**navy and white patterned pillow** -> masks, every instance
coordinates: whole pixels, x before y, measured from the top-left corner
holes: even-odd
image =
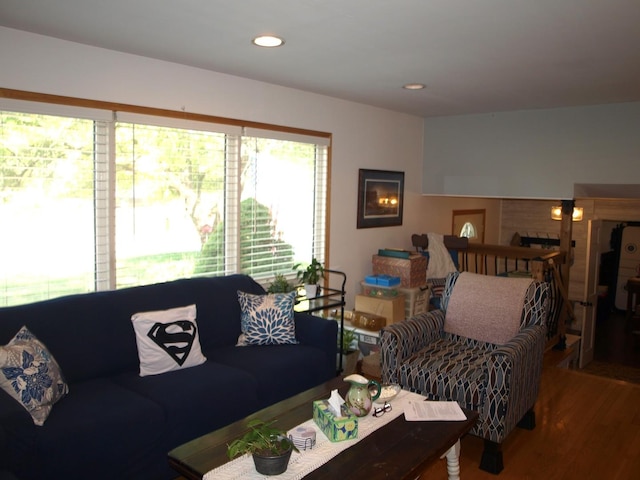
[[[261,295],[256,295],[238,291],[238,298],[241,309],[241,334],[238,339],[237,346],[257,345],[296,344],[294,316],[295,292]]]
[[[30,414],[35,425],[42,426],[50,413],[54,404],[69,392],[68,388],[58,364],[45,345],[36,338],[24,325],[8,344],[0,347],[0,387],[23,406]]]

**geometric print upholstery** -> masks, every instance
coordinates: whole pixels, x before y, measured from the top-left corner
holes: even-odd
[[[521,330],[516,336],[504,344],[498,345],[444,332],[443,328],[449,297],[458,277],[457,272],[448,276],[443,294],[441,309],[430,311],[384,327],[380,339],[383,382],[398,383],[404,388],[421,394],[432,400],[445,400],[456,401],[463,407],[478,411],[480,418],[470,433],[497,443],[502,442],[528,410],[532,408],[538,395],[543,356],[546,340],[546,320],[548,312],[550,287],[546,282],[532,282],[526,292],[521,321]]]
[[[493,345],[487,343],[473,342],[469,344],[464,344],[453,339],[440,338],[432,342],[408,359],[401,365],[399,374],[403,385],[407,386],[414,391],[426,392],[430,400],[455,400],[462,406],[472,410],[478,410],[484,400],[487,381],[487,373],[483,366],[487,359],[487,355]]]

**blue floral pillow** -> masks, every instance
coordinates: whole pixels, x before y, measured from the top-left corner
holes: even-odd
[[[257,295],[238,291],[238,298],[241,309],[241,334],[238,339],[237,346],[256,345],[292,344],[298,343],[295,337],[294,308],[296,293]]]
[[[58,400],[68,393],[68,389],[58,364],[47,349],[24,325],[13,339],[6,346],[0,346],[0,387],[20,403],[30,414],[36,425],[42,426],[50,413],[53,406]]]

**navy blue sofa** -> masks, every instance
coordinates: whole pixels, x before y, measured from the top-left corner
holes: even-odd
[[[236,347],[240,326],[240,308],[237,298],[237,290],[258,294],[264,293],[263,287],[244,274],[224,277],[183,279],[160,284],[69,296],[21,306],[0,308],[0,344],[5,346],[24,324],[48,349],[56,359],[69,386],[69,393],[57,403],[43,426],[35,426],[27,410],[0,389],[0,469],[22,480],[50,478],[135,479],[167,479],[178,477],[168,466],[167,452],[181,444],[242,418],[262,408],[319,384],[336,375],[336,322],[300,313],[295,314],[297,344]],[[157,375],[140,377],[137,347],[131,317],[136,312],[167,309],[196,303],[201,350],[208,360],[202,365]]]

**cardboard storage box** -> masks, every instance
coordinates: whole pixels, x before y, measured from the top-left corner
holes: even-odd
[[[387,275],[399,277],[401,280],[400,287],[405,288],[413,288],[423,286],[426,282],[427,258],[422,255],[412,255],[407,259],[374,255],[372,259],[374,275]]]
[[[405,316],[405,297],[402,293],[394,297],[373,297],[360,294],[355,296],[355,309],[359,311],[371,313],[385,317],[387,325],[404,320]]]
[[[316,424],[332,443],[357,438],[358,434],[358,417],[348,411],[345,405],[342,406],[342,416],[336,417],[333,412],[329,409],[329,404],[327,400],[318,400],[313,402],[313,419]]]

